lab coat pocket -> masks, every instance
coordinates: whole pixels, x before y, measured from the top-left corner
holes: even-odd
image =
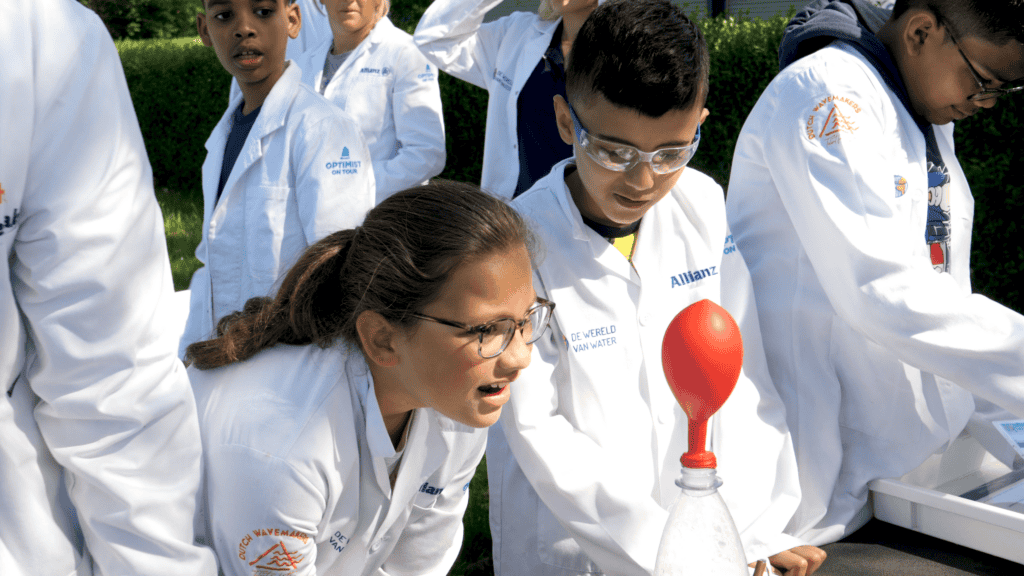
[[[246,190],[245,219],[245,234],[246,260],[255,290],[254,294],[261,295],[268,292],[280,273],[282,244],[285,234],[285,225],[288,199],[291,191],[289,187],[260,186]]]
[[[537,544],[539,561],[543,564],[560,568],[579,574],[600,574],[599,568],[587,557],[578,544],[562,526],[546,506],[542,502],[538,502],[537,523]]]

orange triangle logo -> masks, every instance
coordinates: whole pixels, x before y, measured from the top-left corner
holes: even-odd
[[[255,567],[269,570],[284,571],[296,569],[303,559],[303,555],[287,550],[282,540],[272,546],[249,564],[251,566],[262,561],[263,562]]]
[[[3,203],[5,194],[6,194],[6,192],[3,188],[1,183],[0,185],[0,203]]]
[[[849,132],[851,133],[857,129],[853,124],[839,109],[837,105],[833,105],[829,112],[822,129],[818,137],[820,138],[842,132]]]

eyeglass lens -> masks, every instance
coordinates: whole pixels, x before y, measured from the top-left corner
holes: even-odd
[[[514,319],[504,319],[493,323],[489,331],[480,333],[479,350],[480,355],[485,358],[492,358],[502,353],[511,341],[517,328],[521,330],[525,343],[530,344],[536,341],[544,331],[550,318],[550,307],[545,305],[538,305],[530,310],[529,316],[524,320],[521,327]]]

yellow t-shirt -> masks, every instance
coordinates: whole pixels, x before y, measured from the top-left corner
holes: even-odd
[[[636,242],[637,232],[634,232],[626,236],[615,238],[611,238],[609,239],[615,248],[617,249],[631,262]]]

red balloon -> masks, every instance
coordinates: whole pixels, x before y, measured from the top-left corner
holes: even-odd
[[[663,339],[662,358],[666,378],[677,400],[689,418],[689,450],[681,459],[683,465],[692,468],[712,468],[716,466],[713,453],[704,450],[707,420],[720,409],[735,387],[742,367],[743,347],[739,327],[727,311],[712,301],[705,299],[692,304],[680,312],[670,323]]]

